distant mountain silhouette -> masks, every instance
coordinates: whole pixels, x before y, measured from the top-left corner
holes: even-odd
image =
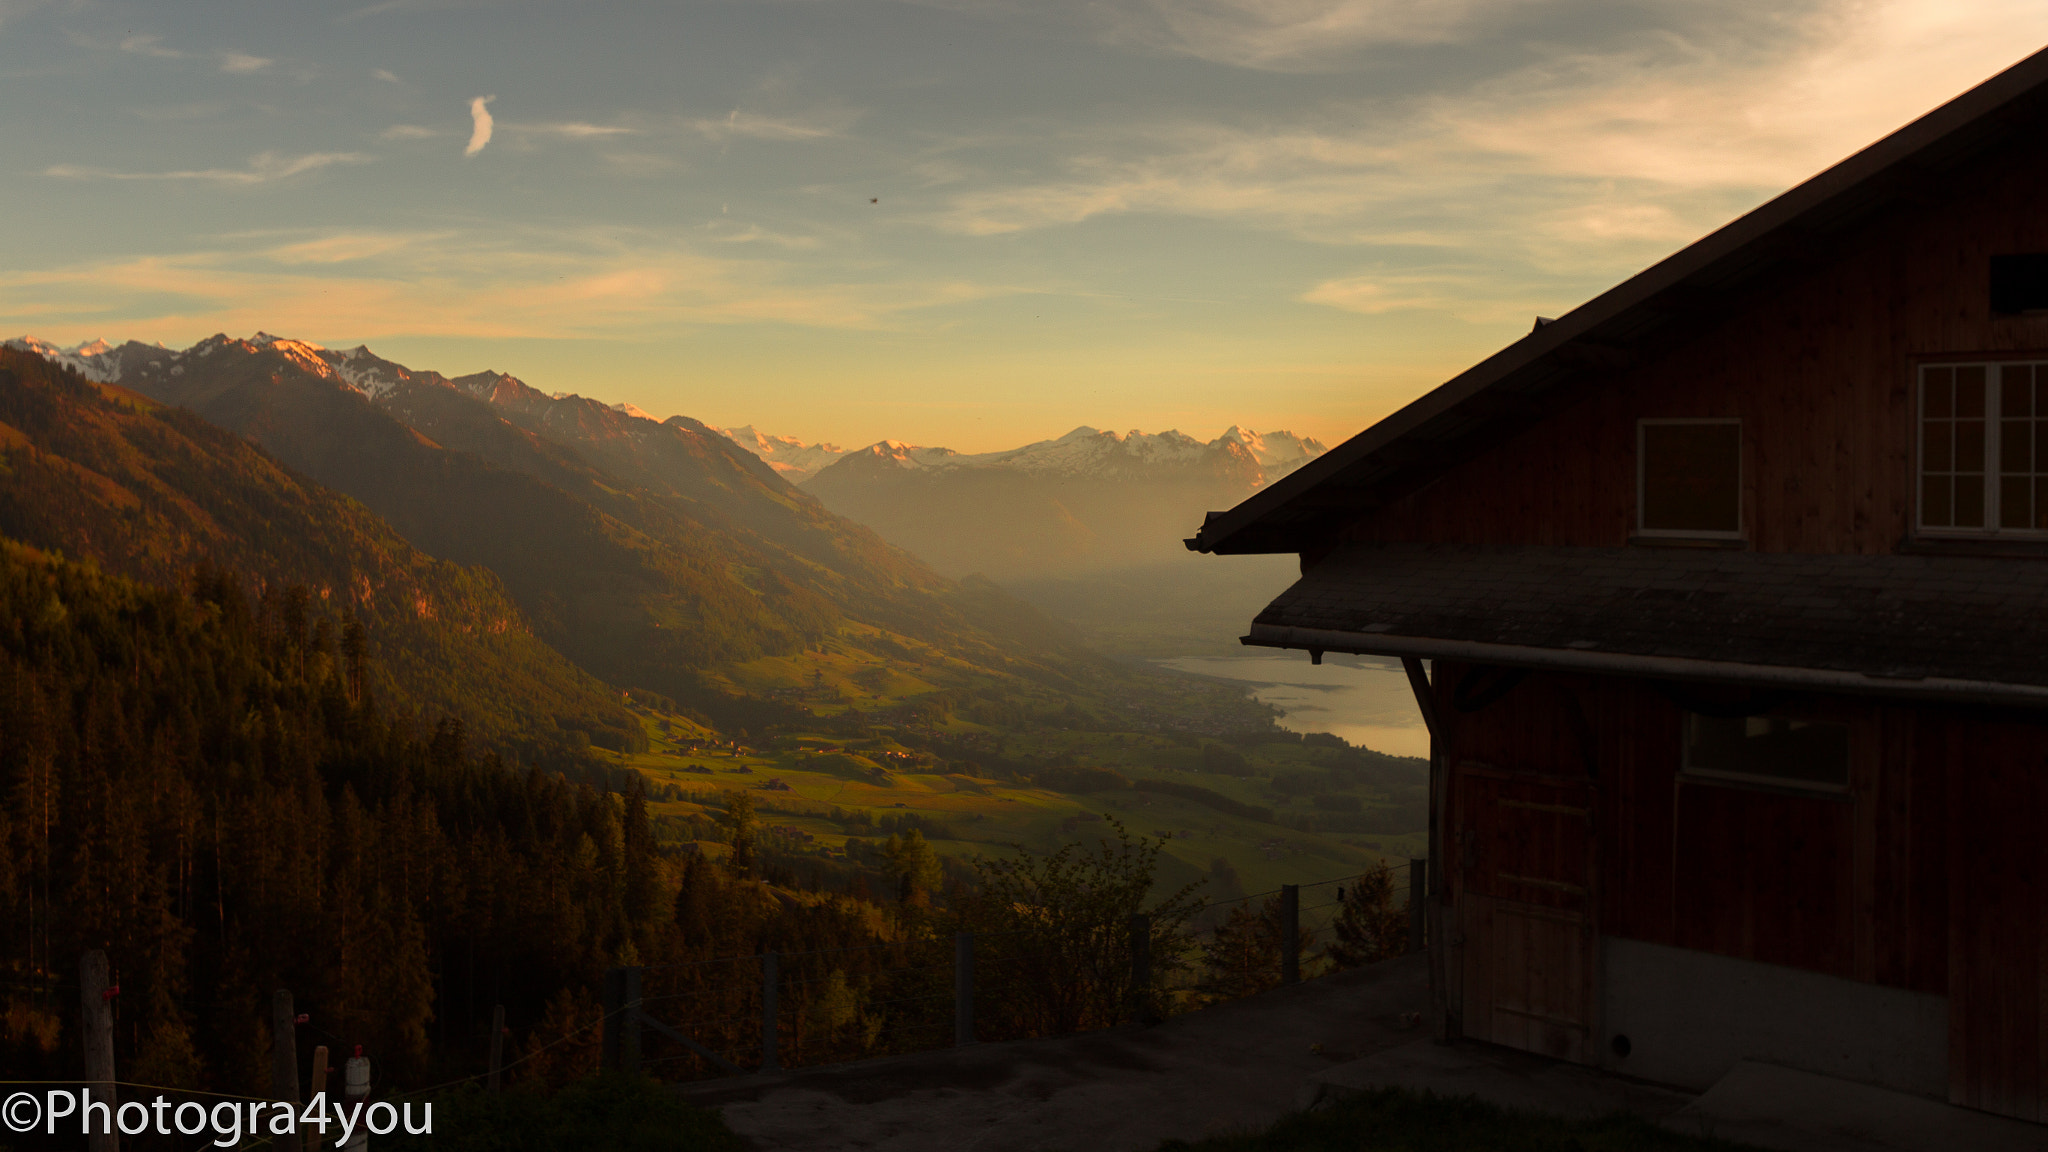
[[[1083,427],[1057,438],[998,453],[968,454],[885,441],[845,455],[804,482],[803,487],[829,509],[874,528],[883,538],[916,554],[946,574],[982,573],[1000,581],[1062,576],[1171,561],[1185,553],[1180,541],[1192,532],[1207,509],[1225,508],[1325,451],[1319,443],[1283,432],[1260,435],[1234,427],[1206,444],[1176,431],[1123,434]]]

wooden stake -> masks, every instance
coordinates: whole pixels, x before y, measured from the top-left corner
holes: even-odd
[[[318,1099],[326,1089],[329,1052],[325,1045],[314,1047],[310,1085],[311,1099]],[[324,1142],[325,1137],[320,1128],[316,1127],[311,1130],[309,1152],[319,1152]],[[334,1112],[330,1102],[326,1110],[329,1115]]]
[[[118,1152],[118,1139],[111,1124],[116,1105],[112,997],[119,990],[110,989],[108,959],[102,950],[90,950],[81,957],[81,1014],[86,1074],[94,1104],[105,1104],[107,1125],[96,1124],[99,1115],[97,1108],[90,1109],[82,1119],[86,1127],[88,1152]]]
[[[488,1089],[494,1093],[500,1091],[502,1066],[503,1044],[505,1029],[503,1004],[494,1005],[492,1019],[489,1058]]]
[[[300,1106],[295,1034],[295,1015],[292,994],[289,990],[277,989],[273,996],[273,1092],[275,1099],[290,1105],[296,1116]],[[291,1134],[271,1136],[272,1152],[301,1152],[300,1137],[295,1129]]]

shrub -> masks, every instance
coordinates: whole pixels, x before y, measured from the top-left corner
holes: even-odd
[[[1033,782],[1038,787],[1058,792],[1081,794],[1123,789],[1130,787],[1130,781],[1122,775],[1111,770],[1095,767],[1061,766],[1043,770],[1034,775]]]
[[[1132,783],[1134,789],[1179,797],[1228,814],[1268,823],[1273,822],[1274,814],[1270,808],[1237,801],[1204,787],[1161,780],[1139,780]]]
[[[1132,987],[1131,917],[1142,912],[1149,917],[1149,945],[1155,988],[1163,975],[1186,968],[1191,942],[1183,928],[1201,906],[1190,884],[1147,905],[1162,841],[1132,836],[1121,822],[1107,817],[1115,839],[1102,839],[1094,852],[1071,843],[1046,858],[1033,858],[1020,845],[1014,858],[976,861],[980,893],[961,901],[957,914],[963,928],[977,933],[977,962],[1005,977],[977,990],[993,1025],[1023,1035],[1058,1035],[1104,1027],[1151,1011]]]
[[[377,1137],[372,1143],[390,1152],[743,1152],[746,1146],[715,1113],[687,1104],[671,1089],[644,1077],[607,1074],[582,1080],[551,1096],[526,1090],[490,1094],[471,1085],[435,1096],[432,1135],[405,1135],[402,1127],[393,1136]]]

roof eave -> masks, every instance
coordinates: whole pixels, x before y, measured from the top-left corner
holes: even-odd
[[[1897,678],[1850,671],[1572,649],[1559,649],[1450,639],[1257,624],[1240,641],[1250,646],[1401,658],[1441,659],[1518,668],[1688,682],[1734,684],[1836,694],[1916,699],[1920,701],[2027,708],[2048,708],[2048,687],[1945,677]]]

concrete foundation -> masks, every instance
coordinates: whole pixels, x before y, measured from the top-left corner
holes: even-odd
[[[1598,1050],[1603,1067],[1653,1081],[1704,1092],[1746,1061],[1757,1061],[1938,1099],[1947,1098],[1947,998],[1899,990],[1804,971],[1607,936],[1602,940],[1603,1034]]]

